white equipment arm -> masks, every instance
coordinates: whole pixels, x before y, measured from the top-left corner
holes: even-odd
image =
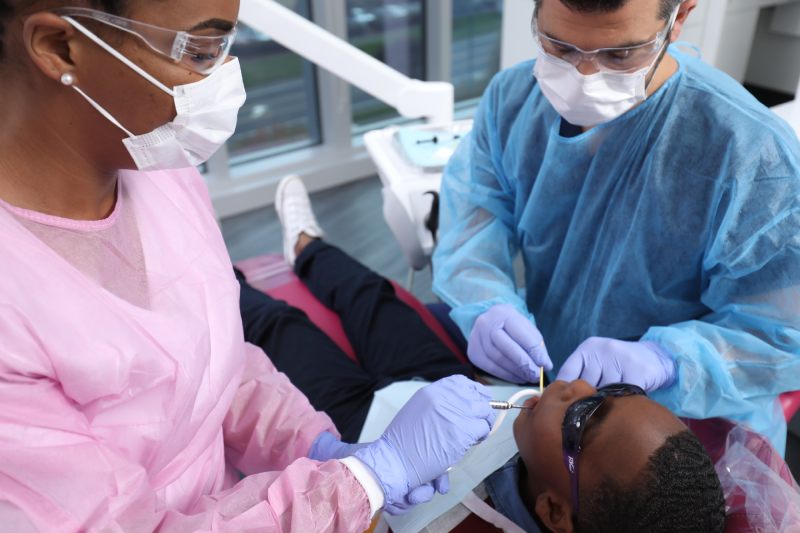
[[[454,109],[454,90],[452,84],[444,82],[426,82],[409,78],[283,6],[273,0],[242,0],[239,20],[255,29],[266,34],[280,44],[396,109],[405,118],[426,118],[429,122],[443,124],[452,122]]]

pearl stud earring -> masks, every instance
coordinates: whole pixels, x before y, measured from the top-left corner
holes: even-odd
[[[67,72],[63,74],[62,75],[60,79],[61,83],[66,86],[71,86],[75,83],[75,78],[73,74],[71,73]]]

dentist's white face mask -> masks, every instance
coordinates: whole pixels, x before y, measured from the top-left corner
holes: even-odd
[[[72,87],[105,117],[129,136],[123,142],[139,170],[168,170],[200,165],[208,160],[235,132],[239,108],[245,103],[246,95],[238,59],[233,59],[224,64],[200,81],[171,89],[146,72],[71,17],[63,17],[74,27],[138,74],[163,91],[173,97],[177,115],[172,121],[146,134],[136,135],[127,129],[105,109],[78,87]]]
[[[537,38],[538,55],[534,68],[534,75],[543,94],[559,114],[570,123],[582,127],[591,127],[608,122],[620,116],[646,99],[648,86],[652,79],[647,78],[664,56],[664,49],[668,44],[668,36],[678,12],[677,8],[669,20],[660,50],[649,64],[633,72],[611,72],[606,69],[590,75],[581,74],[572,63],[549,54],[543,50]]]
[[[568,62],[542,54],[536,60],[534,72],[542,92],[558,113],[571,124],[584,127],[592,127],[615,119],[646,99],[647,93],[647,76],[656,62],[633,73],[620,73],[600,72],[589,75],[584,75]]]

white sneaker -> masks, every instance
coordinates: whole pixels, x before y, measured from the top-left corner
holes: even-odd
[[[300,177],[296,175],[290,175],[283,178],[279,183],[276,193],[275,206],[283,231],[283,251],[285,259],[293,266],[296,259],[295,248],[300,234],[304,233],[311,237],[320,238],[324,235],[313,213],[307,191]]]

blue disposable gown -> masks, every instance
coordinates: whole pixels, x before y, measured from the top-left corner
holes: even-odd
[[[434,256],[434,291],[453,308],[452,316],[467,336],[477,316],[496,303],[509,303],[534,320],[542,332],[556,372],[577,346],[590,336],[656,341],[675,357],[678,373],[674,384],[651,395],[679,415],[700,418],[720,416],[747,422],[783,451],[787,428],[776,397],[781,392],[800,389],[800,145],[792,130],[730,78],[697,59],[670,48],[680,68],[652,97],[619,118],[574,137],[561,136],[561,119],[539,90],[529,61],[497,75],[481,100],[471,135],[462,142],[445,171],[442,188],[441,239]],[[525,288],[521,295],[516,288],[513,261],[519,252],[524,262]]]

